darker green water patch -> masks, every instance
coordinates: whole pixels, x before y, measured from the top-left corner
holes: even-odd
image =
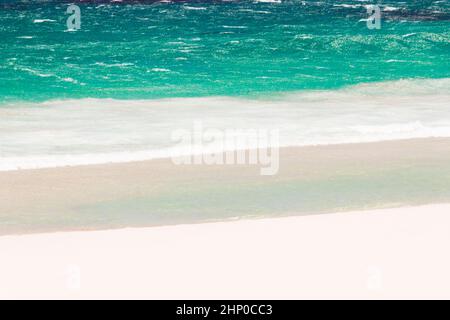
[[[357,210],[419,205],[434,203],[450,202],[450,168],[439,166],[412,166],[397,168],[380,168],[353,173],[348,171],[321,178],[305,179],[296,179],[263,183],[239,182],[217,183],[211,182],[195,184],[183,187],[172,186],[170,190],[163,193],[137,197],[132,197],[84,205],[57,213],[5,216],[1,218],[2,234],[75,230],[90,230],[132,227],[140,227],[221,221],[237,218],[259,218],[321,214]]]

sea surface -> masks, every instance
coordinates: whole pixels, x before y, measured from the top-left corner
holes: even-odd
[[[183,152],[183,148],[175,149],[171,135],[178,129],[190,130],[196,121],[215,129],[263,129],[280,131],[280,145],[287,146],[346,143],[428,137],[450,137],[450,1],[269,1],[140,1],[85,1],[78,4],[81,11],[81,30],[71,31],[66,26],[68,2],[62,1],[22,1],[2,0],[0,8],[0,170],[8,170],[149,159]],[[367,6],[377,4],[381,7],[381,29],[369,29]]]

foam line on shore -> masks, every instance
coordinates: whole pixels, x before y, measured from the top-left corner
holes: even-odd
[[[206,143],[195,151],[186,144],[178,144],[173,141],[173,133],[179,130],[192,132],[196,122],[201,124],[205,130],[212,129],[222,132],[229,130],[241,131],[238,136],[246,139],[246,130],[264,130],[268,132],[279,131],[278,147],[295,146],[326,145],[437,137],[450,137],[450,110],[447,105],[450,100],[450,79],[424,79],[362,84],[337,90],[274,94],[254,98],[218,97],[136,100],[90,99],[51,101],[40,103],[14,103],[0,107],[0,171],[108,163],[116,163],[145,160],[190,154],[227,151],[221,140]],[[248,148],[257,148],[255,144]]]

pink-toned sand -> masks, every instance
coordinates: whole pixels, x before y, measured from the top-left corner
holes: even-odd
[[[0,237],[0,298],[179,298],[183,299],[246,298],[428,298],[450,298],[450,257],[448,250],[450,243],[450,203],[418,207],[271,219],[120,230],[7,236]]]

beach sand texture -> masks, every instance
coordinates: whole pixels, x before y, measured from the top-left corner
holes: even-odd
[[[0,234],[12,234],[59,231],[122,228],[227,220],[237,217],[269,217],[334,212],[447,202],[450,198],[450,139],[418,139],[414,140],[280,149],[280,170],[275,176],[260,176],[260,165],[174,165],[170,159],[153,160],[140,162],[5,172],[0,172]]]
[[[450,241],[450,204],[419,207],[283,218],[106,231],[76,232],[0,237],[0,298],[53,298],[70,299],[93,298],[153,298],[206,299],[357,298],[379,299],[386,298],[450,298],[450,286],[448,245]]]

